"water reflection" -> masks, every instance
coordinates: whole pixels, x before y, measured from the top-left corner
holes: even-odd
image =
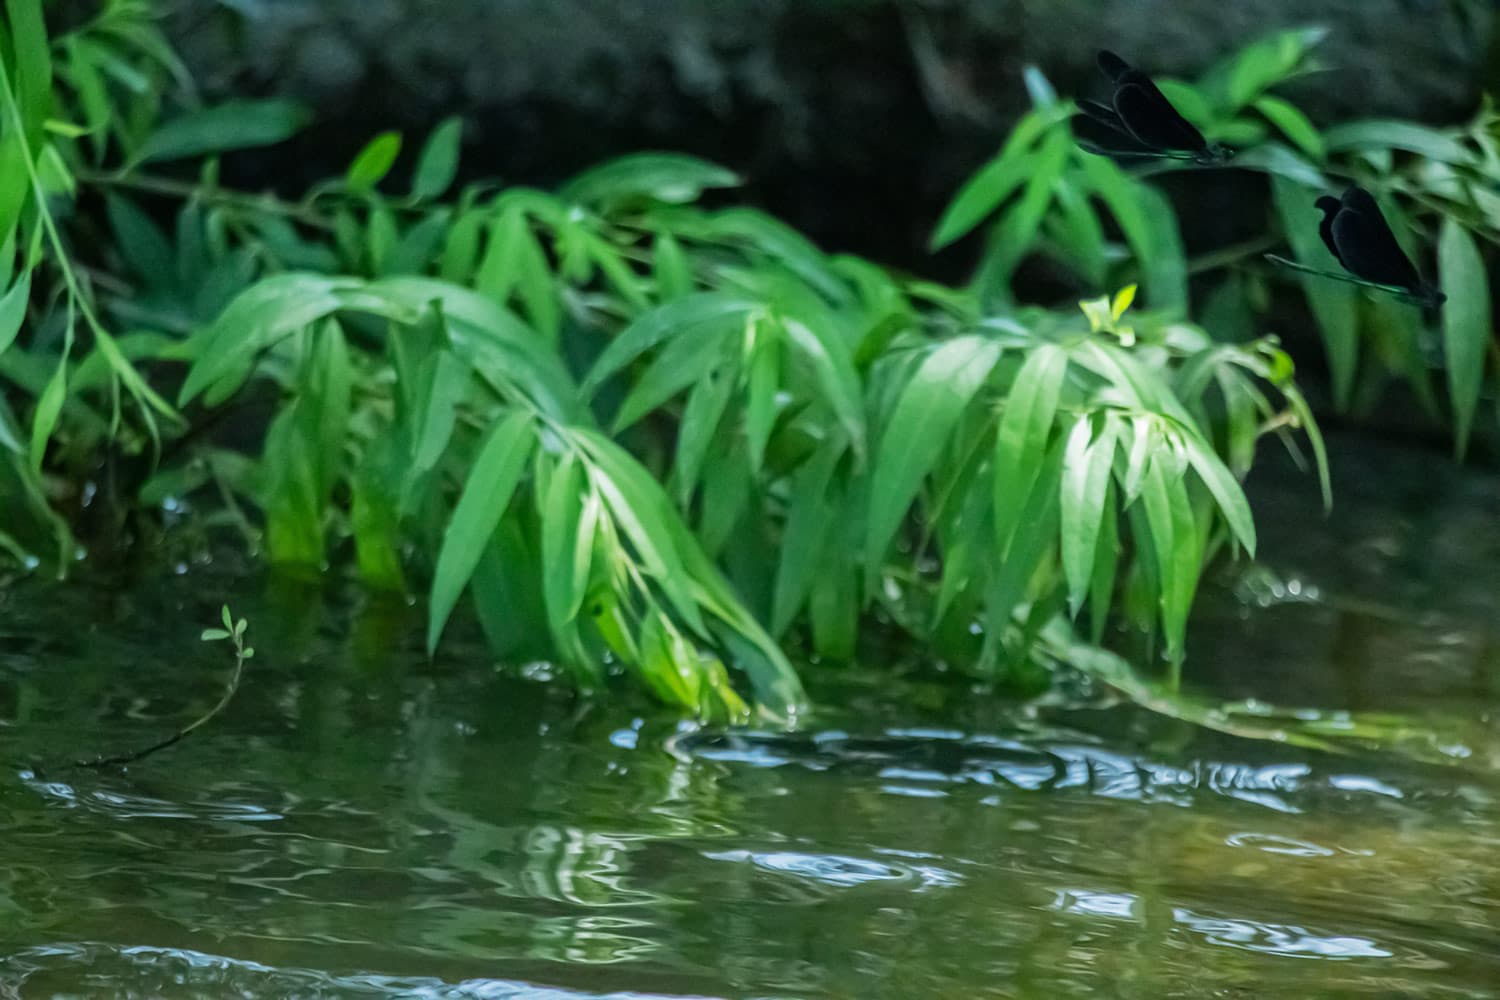
[[[1484,646],[1462,600],[1444,599],[1444,629],[1333,607],[1350,593],[1341,563],[1303,562],[1264,585],[1246,623],[1232,584],[1201,624],[1215,654],[1192,665],[1236,698],[1299,693],[1339,714],[1386,693],[1403,708],[1469,719],[1474,756],[1442,769],[1379,753],[1326,756],[1194,730],[1087,691],[1038,706],[1017,705],[931,671],[813,671],[827,709],[801,734],[692,728],[628,697],[604,707],[493,671],[460,621],[445,659],[429,664],[400,608],[366,605],[354,593],[195,572],[148,587],[30,585],[10,595],[0,650],[0,839],[0,995],[582,997],[811,997],[1486,995],[1500,979],[1500,806],[1484,740],[1497,703],[1460,665]],[[250,619],[261,655],[226,714],[189,740],[122,773],[85,773],[55,763],[150,740],[217,697],[224,665],[194,639],[225,598]],[[1403,528],[1374,555],[1379,572],[1424,553]],[[1421,578],[1488,581],[1494,570],[1425,567]]]

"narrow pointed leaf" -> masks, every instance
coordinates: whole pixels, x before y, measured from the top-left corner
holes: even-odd
[[[1473,239],[1451,216],[1443,221],[1438,247],[1439,277],[1448,297],[1442,312],[1442,327],[1447,375],[1455,422],[1455,450],[1460,459],[1465,452],[1484,377],[1486,354],[1493,335],[1490,322],[1491,301],[1485,264]]]
[[[400,152],[402,141],[401,133],[387,130],[369,141],[352,162],[345,175],[345,184],[351,191],[366,192],[374,188],[388,174]]]
[[[1043,458],[1046,454],[1060,396],[1068,367],[1068,353],[1053,344],[1044,344],[1034,349],[1020,370],[1005,402],[997,431],[994,476],[994,508],[1000,551],[1006,551],[1019,525],[1019,517],[1038,481]]]
[[[615,443],[596,431],[580,428],[572,431],[588,451],[593,464],[590,480],[603,499],[611,516],[638,555],[644,570],[653,577],[679,617],[701,637],[707,634],[699,606],[692,596],[683,555],[671,526],[680,524],[680,518],[662,488],[637,460]]]
[[[599,357],[583,383],[585,393],[594,391],[608,378],[654,346],[691,328],[705,324],[716,324],[728,327],[743,321],[753,307],[751,301],[723,293],[705,292],[666,304],[642,315],[620,332]]]
[[[310,115],[301,105],[282,99],[236,100],[171,118],[148,137],[137,151],[135,160],[141,163],[185,158],[280,143],[292,137],[310,122]]]
[[[725,359],[727,346],[736,332],[732,329],[719,329],[703,326],[686,332],[670,342],[647,367],[621,405],[612,426],[616,433],[630,426],[680,392],[703,379]]]
[[[22,273],[11,288],[0,299],[0,354],[4,353],[15,340],[24,322],[29,301],[31,281],[31,270]]]
[[[593,499],[593,491],[589,488],[577,458],[570,453],[554,473],[541,509],[543,589],[549,627],[562,653],[577,657],[581,648],[574,620],[588,586],[588,564],[584,562],[582,575],[578,573],[578,555],[585,533],[582,522],[585,504]],[[592,547],[594,520],[587,531],[588,543]]]
[[[944,448],[959,417],[989,375],[1002,352],[999,344],[975,334],[951,339],[931,351],[902,390],[879,445],[871,475],[864,555],[870,581],[874,580],[889,545],[923,482]]]
[[[697,483],[707,455],[734,388],[734,373],[720,369],[710,369],[694,386],[689,394],[678,428],[676,459],[673,473],[681,505],[686,508],[688,499]]]
[[[866,432],[862,388],[848,345],[820,325],[811,327],[796,319],[786,318],[783,323],[791,348],[810,364],[814,374],[853,446],[856,456],[863,459],[866,447]]]
[[[1181,433],[1180,439],[1185,446],[1189,462],[1211,494],[1235,537],[1253,559],[1256,549],[1256,532],[1252,513],[1248,501],[1240,484],[1229,469],[1207,443],[1193,431]]]
[[[825,447],[819,450],[793,478],[791,499],[784,531],[772,602],[771,634],[781,636],[799,613],[809,594],[814,578],[823,562],[822,556],[834,515],[834,509],[828,494],[830,479],[841,455],[840,449]]]
[[[519,482],[536,441],[535,430],[529,415],[517,409],[495,424],[477,455],[445,533],[434,572],[427,638],[428,654],[433,651],[456,602],[473,575],[479,560],[502,517]]]
[[[1169,473],[1161,455],[1153,455],[1143,479],[1141,494],[1159,581],[1159,606],[1169,659],[1179,663],[1182,657],[1187,617],[1196,587],[1199,568],[1198,538],[1191,506],[1183,482]]]
[[[445,192],[452,184],[456,176],[462,135],[462,119],[450,116],[435,127],[420,152],[413,179],[412,196],[417,199],[428,199],[437,197]]]
[[[781,344],[777,329],[767,324],[760,327],[752,358],[749,363],[745,425],[748,452],[752,470],[758,475],[764,460],[765,450],[777,415],[776,396],[780,388]]]
[[[1061,495],[1061,552],[1071,614],[1076,617],[1088,592],[1092,577],[1119,430],[1118,424],[1111,418],[1097,439],[1092,439],[1092,422],[1087,414],[1079,418],[1069,436],[1064,454]]]

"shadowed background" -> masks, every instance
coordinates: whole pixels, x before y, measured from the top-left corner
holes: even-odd
[[[1092,53],[1107,45],[1153,73],[1193,78],[1223,54],[1277,28],[1320,23],[1332,30],[1319,52],[1327,71],[1293,82],[1284,91],[1319,123],[1350,116],[1405,116],[1440,125],[1469,116],[1497,60],[1494,4],[1472,0],[1335,0],[1226,3],[1215,0],[643,0],[187,0],[174,13],[169,28],[208,96],[275,94],[297,97],[317,110],[320,124],[287,148],[241,157],[242,180],[299,192],[312,180],[337,174],[372,134],[395,127],[415,140],[446,113],[465,117],[465,174],[545,186],[613,155],[649,147],[691,152],[732,167],[748,177],[745,195],[833,250],[858,252],[886,263],[949,279],[966,276],[978,241],[933,258],[924,250],[932,224],[958,185],[995,151],[1027,100],[1020,74],[1027,63],[1041,67],[1063,95],[1104,93]],[[1262,180],[1239,172],[1208,185],[1176,181],[1166,186],[1181,207],[1188,251],[1234,240],[1261,221],[1236,210]]]

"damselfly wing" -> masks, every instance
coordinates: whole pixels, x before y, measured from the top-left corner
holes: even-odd
[[[1223,146],[1208,143],[1200,131],[1182,116],[1145,73],[1132,68],[1119,56],[1103,49],[1096,56],[1100,68],[1115,85],[1111,106],[1088,100],[1078,101],[1079,113],[1072,120],[1082,148],[1095,154],[1179,159],[1204,164],[1222,163],[1230,157],[1230,151]]]
[[[1400,245],[1373,196],[1365,189],[1352,184],[1339,199],[1324,195],[1314,204],[1323,213],[1318,230],[1330,252],[1348,273],[1344,274],[1308,267],[1268,253],[1267,258],[1278,265],[1390,293],[1401,299],[1430,308],[1439,307],[1447,298],[1436,286],[1423,281],[1417,269]]]

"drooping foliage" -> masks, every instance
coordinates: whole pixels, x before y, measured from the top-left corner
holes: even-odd
[[[1323,470],[1322,441],[1277,342],[1240,335],[1265,273],[1250,253],[1210,262],[1222,275],[1193,324],[1188,277],[1205,269],[1185,257],[1170,204],[1146,176],[1075,148],[1063,104],[1038,73],[1027,77],[1037,106],[954,202],[933,239],[942,246],[997,216],[973,284],[955,289],[903,277],[857,257],[826,254],[777,219],[735,204],[733,172],[693,158],[651,152],[608,162],[551,191],[458,182],[463,130],[457,118],[438,125],[406,160],[399,134],[376,136],[344,172],[294,202],[222,188],[217,157],[286,138],[307,123],[301,110],[276,100],[198,107],[142,3],[110,2],[97,20],[48,41],[39,0],[12,0],[0,124],[0,221],[3,225],[0,374],[13,389],[0,409],[0,537],[13,555],[65,567],[76,550],[67,513],[92,486],[102,456],[125,456],[141,474],[121,484],[127,506],[189,508],[238,525],[272,562],[318,568],[350,563],[368,587],[427,596],[429,645],[436,649],[456,612],[476,618],[499,657],[552,659],[588,688],[621,671],[669,702],[709,716],[796,712],[805,699],[786,647],[834,660],[854,656],[866,628],[898,629],[967,671],[1024,681],[1048,661],[1038,643],[1067,619],[1101,642],[1112,620],[1154,630],[1172,671],[1182,662],[1187,620],[1204,566],[1220,551],[1254,552],[1255,525],[1240,485],[1263,435],[1307,439]],[[1419,210],[1399,216],[1436,229],[1452,395],[1462,439],[1479,399],[1486,312],[1482,179],[1495,175],[1488,117],[1462,138],[1413,126],[1317,128],[1270,88],[1307,68],[1316,33],[1298,31],[1256,43],[1194,83],[1160,83],[1207,137],[1239,148],[1235,164],[1271,173],[1295,255],[1316,254],[1294,212],[1341,170]],[[1094,291],[1077,310],[1020,306],[1011,279],[1033,251],[1055,257]],[[1306,281],[1338,381],[1360,364],[1355,313],[1383,308]],[[247,435],[215,431],[258,407],[268,416]]]

